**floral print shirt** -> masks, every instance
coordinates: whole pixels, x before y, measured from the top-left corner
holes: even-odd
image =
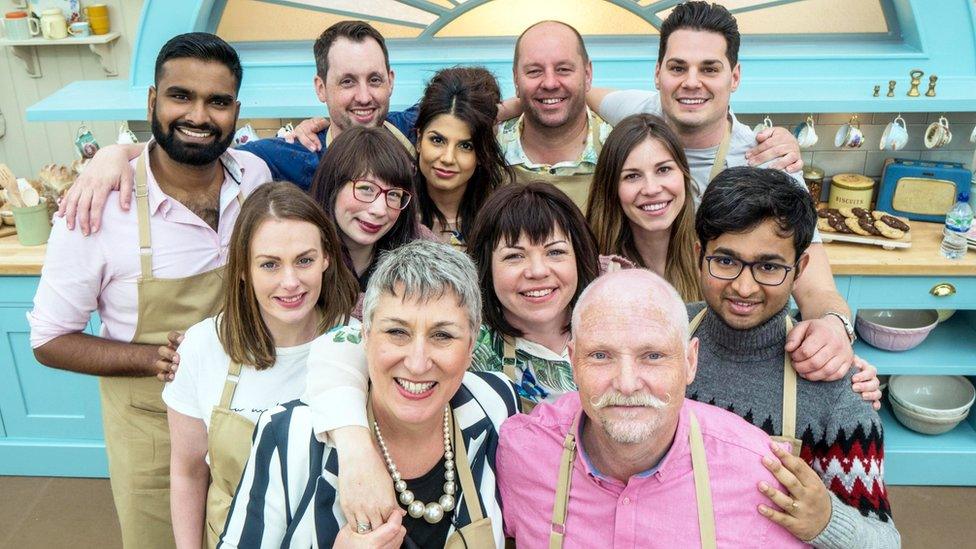
[[[519,397],[534,403],[543,402],[553,402],[566,393],[578,390],[573,380],[570,362],[565,351],[562,357],[542,346],[522,338],[515,338],[515,376],[514,382]],[[482,325],[475,346],[470,370],[504,372],[504,341],[502,335],[486,325]]]

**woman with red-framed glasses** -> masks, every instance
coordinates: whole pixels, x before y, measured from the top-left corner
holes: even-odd
[[[345,260],[358,279],[361,292],[365,289],[381,252],[394,249],[417,238],[434,239],[433,235],[419,224],[414,195],[416,173],[413,159],[396,138],[384,128],[355,127],[341,133],[328,148],[313,178],[310,193],[323,207],[334,222],[342,244]]]

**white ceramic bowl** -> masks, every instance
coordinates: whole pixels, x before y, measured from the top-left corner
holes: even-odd
[[[976,389],[968,379],[962,376],[891,376],[889,383],[889,398],[914,413],[931,418],[953,418],[966,415],[976,399]]]
[[[954,428],[967,417],[968,413],[962,415],[957,417],[941,418],[934,418],[919,414],[911,410],[904,407],[900,402],[895,399],[890,399],[893,413],[900,423],[909,429],[923,434],[934,435],[942,434],[952,430]]]
[[[938,313],[934,310],[869,310],[858,310],[855,324],[858,332],[865,341],[873,346],[884,350],[895,351],[904,351],[915,347],[921,343],[938,324]]]

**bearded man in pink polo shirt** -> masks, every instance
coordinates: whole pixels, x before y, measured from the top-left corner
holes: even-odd
[[[776,487],[778,482],[762,465],[763,456],[772,456],[768,435],[723,409],[684,399],[685,387],[695,379],[698,340],[689,342],[686,309],[676,291],[657,275],[645,270],[626,270],[601,277],[582,293],[574,312],[570,356],[579,393],[568,394],[553,405],[540,404],[531,415],[514,415],[501,428],[497,460],[506,534],[523,547],[592,547],[597,544],[617,549],[636,547],[786,547],[805,546],[786,530],[757,514],[757,507],[774,505],[755,489],[760,481]]]

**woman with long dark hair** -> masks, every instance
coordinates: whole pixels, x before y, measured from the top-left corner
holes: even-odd
[[[418,185],[418,206],[422,222],[443,241],[462,248],[474,218],[491,192],[510,178],[494,134],[494,122],[501,93],[492,73],[481,67],[455,67],[438,71],[428,84],[420,104],[417,122],[417,165],[425,184]]]

